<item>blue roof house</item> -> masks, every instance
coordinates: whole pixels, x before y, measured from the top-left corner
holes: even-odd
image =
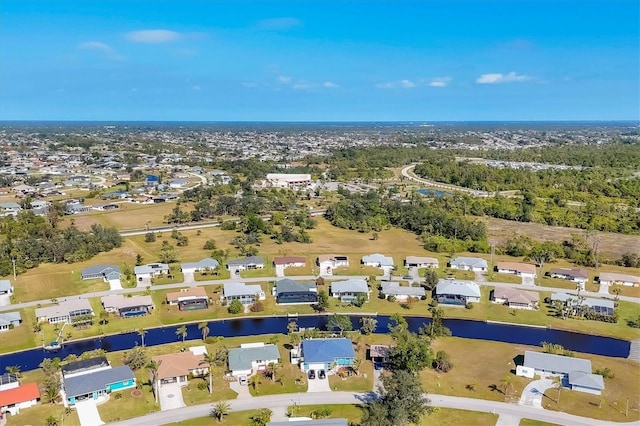
[[[350,366],[354,364],[355,354],[352,341],[347,338],[322,338],[320,339],[307,339],[302,341],[301,346],[301,354],[302,356],[301,369],[306,372],[310,370],[318,370],[322,369],[327,370]]]

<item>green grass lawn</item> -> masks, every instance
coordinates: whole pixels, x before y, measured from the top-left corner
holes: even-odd
[[[537,420],[527,419],[521,419],[519,426],[560,426],[554,423],[550,423]]]
[[[107,402],[98,405],[98,411],[102,420],[107,423],[118,421],[140,416],[160,410],[159,404],[156,404],[152,393],[144,389],[140,397],[135,397],[131,394],[134,389],[127,389],[122,391],[111,393]],[[116,395],[120,396],[119,400]]]
[[[7,426],[43,425],[46,424],[46,420],[49,416],[53,416],[61,425],[62,418],[64,415],[64,426],[80,426],[79,418],[75,410],[72,409],[68,414],[65,414],[65,407],[61,404],[43,404],[41,403],[35,406],[21,410],[19,414],[15,416],[6,413]]]
[[[229,382],[224,379],[225,368],[221,367],[214,367],[212,375],[213,388],[213,392],[209,394],[208,385],[208,376],[200,378],[193,378],[188,385],[182,388],[183,399],[186,405],[195,405],[222,400],[229,400],[237,398],[237,393],[229,388]],[[200,383],[204,383],[207,387],[202,389],[199,386]]]
[[[249,378],[249,390],[253,396],[261,396],[273,394],[279,394],[307,392],[307,380],[305,375],[300,369],[298,365],[291,364],[289,361],[289,350],[285,347],[286,339],[281,339],[278,343],[278,347],[280,354],[280,362],[276,372],[275,381],[261,373],[259,373]],[[255,378],[257,376],[257,383]]]

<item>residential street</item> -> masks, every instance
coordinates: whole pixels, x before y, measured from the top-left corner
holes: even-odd
[[[507,418],[525,418],[570,426],[598,426],[625,425],[637,425],[637,422],[617,423],[585,418],[564,413],[548,411],[537,408],[499,402],[467,398],[438,395],[428,395],[432,406],[461,409],[498,414]],[[274,395],[233,400],[229,401],[232,411],[241,411],[269,407],[280,407],[294,405],[295,402],[300,405],[331,404],[359,404],[374,396],[372,393],[327,392],[319,393],[303,393]],[[208,416],[213,404],[208,403],[169,411],[159,412],[128,420],[111,424],[115,426],[136,426],[159,425],[171,423],[193,418]]]

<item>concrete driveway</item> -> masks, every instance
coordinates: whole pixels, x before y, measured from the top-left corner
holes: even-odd
[[[81,425],[82,426],[97,426],[106,424],[101,420],[96,404],[96,400],[91,399],[79,402],[77,402],[75,406]]]
[[[553,387],[555,385],[551,379],[539,379],[531,382],[525,387],[522,393],[520,398],[519,405],[524,405],[542,408],[542,399],[546,390]]]
[[[316,379],[308,379],[308,388],[307,392],[329,392],[331,391],[328,379],[326,376],[325,379],[319,379],[316,375]]]
[[[185,403],[184,403],[180,384],[173,383],[168,384],[160,385],[159,394],[159,399],[162,411],[185,407]]]
[[[11,303],[10,295],[6,295],[2,294],[4,295],[0,295],[0,306],[9,306]]]
[[[230,389],[234,391],[238,394],[237,399],[240,399],[251,398],[252,396],[249,390],[249,386],[247,385],[241,385],[238,381],[234,381],[229,383],[229,385]]]

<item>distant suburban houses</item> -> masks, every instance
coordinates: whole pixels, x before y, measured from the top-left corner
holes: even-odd
[[[438,281],[436,288],[436,298],[438,303],[448,305],[460,305],[464,306],[468,303],[479,302],[481,297],[481,292],[479,287],[476,283],[468,281],[460,281],[448,279],[442,279]]]
[[[315,282],[300,282],[285,278],[276,282],[275,291],[276,300],[278,304],[294,304],[292,303],[304,304],[317,303],[318,299],[318,294],[317,287]]]
[[[97,265],[82,269],[81,274],[81,280],[101,279],[107,282],[111,280],[119,280],[121,275],[120,267],[113,265]]]
[[[204,272],[206,271],[213,270],[219,266],[219,262],[215,259],[209,258],[204,258],[197,262],[183,263],[181,265],[181,272],[186,273]]]
[[[589,276],[588,272],[586,268],[563,268],[553,268],[548,271],[548,275],[553,278],[558,278],[572,281],[576,282],[587,283]]]
[[[269,364],[277,364],[280,358],[280,354],[277,346],[273,344],[265,344],[261,342],[255,343],[241,344],[240,348],[233,348],[228,351],[228,366],[232,376],[237,377],[243,376],[248,377],[255,373],[265,370]]]
[[[176,292],[169,292],[165,295],[167,304],[172,305],[177,305],[180,311],[185,311],[192,310],[207,309],[209,305],[209,297],[207,296],[205,288],[201,287],[189,287]]]
[[[451,269],[465,270],[479,272],[488,272],[488,265],[486,260],[481,258],[469,257],[457,257],[450,260],[449,265]]]
[[[35,313],[36,317],[39,322],[47,322],[52,324],[59,323],[72,323],[75,318],[87,316],[94,316],[94,311],[88,299],[80,298],[76,299],[72,298],[51,306],[47,307],[36,308]]]

